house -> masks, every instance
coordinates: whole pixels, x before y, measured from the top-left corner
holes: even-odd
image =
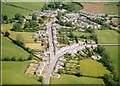
[[[32,16],[25,16],[26,21],[27,20],[31,20],[32,18]]]

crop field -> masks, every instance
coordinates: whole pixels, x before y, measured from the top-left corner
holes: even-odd
[[[10,32],[10,37],[15,40],[16,40],[17,36],[21,36],[24,40],[24,42],[30,43],[28,42],[33,43],[34,42],[34,38],[32,37],[34,33],[32,32],[16,32],[9,30],[12,28],[12,24],[3,24],[2,26],[2,30],[3,32],[8,31]]]
[[[94,60],[90,59],[83,59],[85,60],[81,60],[80,63],[80,73],[84,75],[91,76],[97,76],[95,77],[99,76],[103,76],[105,74],[109,74],[110,72],[105,68],[107,67],[102,66],[104,65]]]
[[[105,2],[107,3],[103,2],[101,3],[95,2],[85,2],[87,3],[82,3],[83,7],[84,6],[83,10],[88,12],[95,13],[102,13],[112,15],[117,15],[118,13],[118,5],[117,7],[118,3],[116,2]],[[94,9],[93,10],[93,8],[94,8]]]
[[[117,69],[118,67],[118,60],[119,54],[118,56],[119,53],[118,48],[120,48],[120,46],[104,46],[106,50],[109,54],[111,58],[111,59],[113,62],[113,63],[116,67]]]
[[[25,51],[25,50],[18,46],[13,43],[12,42],[12,41],[7,38],[2,36],[2,58],[9,57],[10,57],[10,58],[14,56],[16,58],[20,58],[20,57],[24,58],[28,58],[29,54],[29,53]]]
[[[51,84],[104,84],[103,80],[101,79],[94,78],[84,77],[77,77],[73,75],[69,75],[65,74],[63,76],[62,74],[60,78],[53,78],[52,76],[51,80]]]
[[[38,80],[37,82],[38,78],[36,76],[30,75],[24,73],[26,69],[29,64],[29,61],[25,61],[27,62],[2,62],[2,84],[41,84]]]
[[[100,43],[105,43],[109,44],[110,43],[114,43],[118,44],[118,36],[120,36],[116,31],[110,30],[96,30],[95,32],[97,35],[99,44]]]

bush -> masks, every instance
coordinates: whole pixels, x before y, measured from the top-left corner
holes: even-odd
[[[4,60],[2,61],[8,61],[12,60],[8,57],[6,57],[2,59]]]
[[[7,30],[4,35],[5,37],[9,37],[10,34]]]
[[[28,60],[32,60],[33,56],[31,53],[28,58]]]
[[[21,57],[17,59],[19,60],[17,61],[25,61],[25,59]]]
[[[38,82],[39,80],[42,84],[43,78],[43,76],[40,76]]]
[[[15,59],[14,55],[11,59],[11,61],[16,61],[16,57]]]

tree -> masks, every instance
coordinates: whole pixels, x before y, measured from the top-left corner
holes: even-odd
[[[9,37],[10,34],[7,30],[4,35],[5,37]]]
[[[18,44],[23,47],[25,46],[25,43],[23,38],[22,35],[18,34],[16,36],[17,45]]]
[[[21,14],[17,13],[16,15],[15,13],[15,18],[13,19],[18,20],[23,16]]]
[[[4,21],[7,21],[8,20],[8,16],[7,15],[3,15],[3,17],[2,17]]]
[[[78,39],[76,35],[75,38],[76,43],[78,43]]]
[[[44,23],[43,19],[38,19],[39,23],[42,24]]]
[[[97,48],[97,52],[100,54],[102,54],[102,52],[106,49],[102,46],[98,46]]]
[[[68,35],[69,38],[74,38],[74,35],[71,30]]]
[[[34,13],[32,16],[32,20],[37,20],[37,17]]]
[[[39,80],[42,84],[43,78],[43,76],[40,76],[38,82]]]
[[[35,20],[30,20],[30,27],[33,28],[34,28],[38,25]]]
[[[28,60],[32,60],[33,56],[31,53],[28,58]]]
[[[62,15],[60,11],[58,11],[58,13],[56,17],[58,20],[60,19]]]
[[[25,28],[30,28],[30,23],[29,22],[25,22],[24,27]]]
[[[22,26],[20,23],[14,23],[12,29],[14,31],[22,31],[21,25]]]
[[[15,59],[14,55],[11,59],[11,61],[16,61],[16,57]]]

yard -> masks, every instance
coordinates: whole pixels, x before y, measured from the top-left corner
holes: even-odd
[[[36,76],[30,75],[24,73],[26,69],[30,62],[28,61],[24,62],[2,62],[2,84],[41,84],[38,80],[37,82],[38,78]]]
[[[106,69],[107,68],[103,66],[103,64],[91,59],[83,59],[85,60],[81,60],[80,63],[80,73],[84,75],[91,76],[96,76],[94,77],[103,76],[105,74],[109,74],[110,72]]]
[[[104,84],[104,81],[101,79],[94,78],[84,77],[77,77],[73,75],[71,75],[63,74],[63,76],[62,74],[60,78],[53,78],[52,76],[51,81],[50,83],[53,84]]]
[[[118,35],[119,36],[117,32],[113,30],[95,30],[96,35],[97,34],[99,44],[100,43],[108,43],[106,44],[114,43],[118,44]]]

